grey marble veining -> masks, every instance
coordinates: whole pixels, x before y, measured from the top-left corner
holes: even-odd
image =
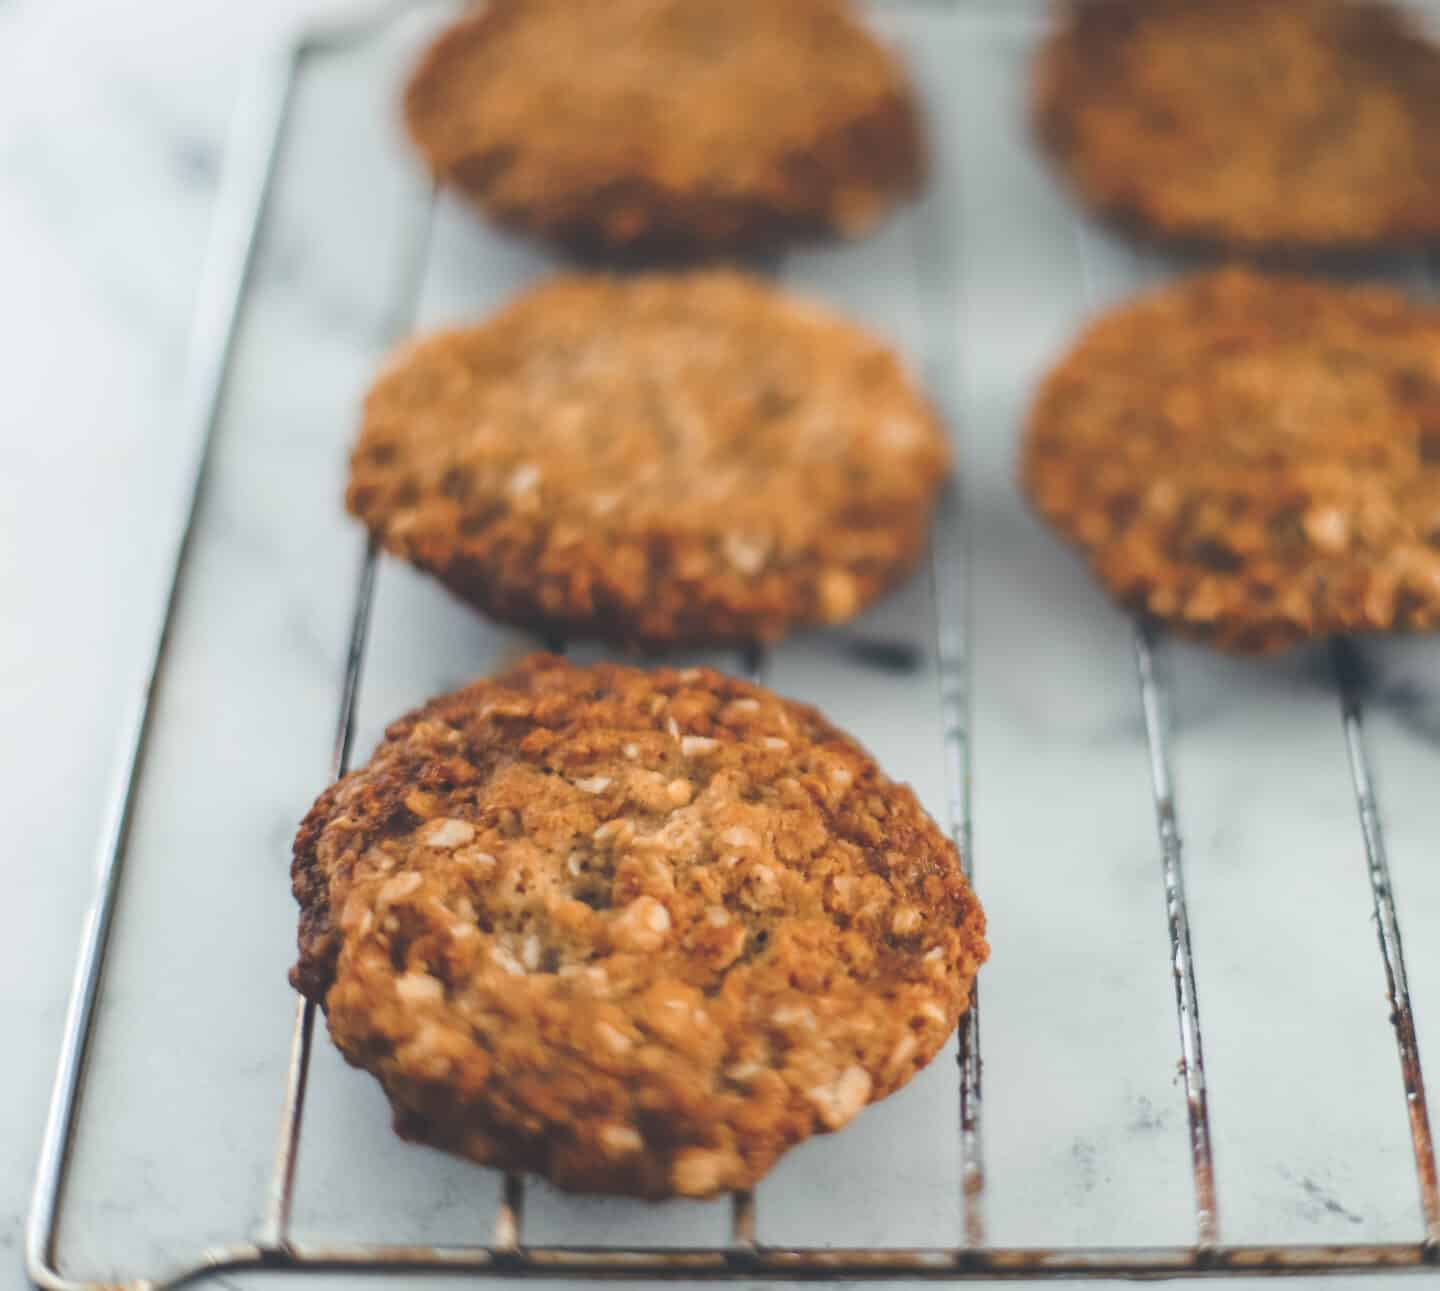
[[[1017,434],[1035,381],[1093,309],[1175,270],[1079,220],[1024,140],[1021,87],[1034,24],[999,7],[902,12],[889,5],[883,24],[906,50],[930,102],[936,167],[929,195],[864,243],[796,252],[777,267],[785,283],[838,305],[890,338],[927,380],[954,427],[972,556],[942,562],[942,576],[970,581],[974,859],[996,949],[984,976],[986,1206],[991,1240],[1006,1244],[1187,1243],[1194,1222],[1156,834],[1129,626],[1023,506],[1014,483]],[[159,706],[61,1244],[67,1265],[88,1273],[151,1273],[256,1227],[289,1038],[294,919],[286,874],[290,831],[324,781],[361,538],[338,506],[358,400],[391,334],[400,251],[426,190],[394,127],[395,88],[425,24],[418,19],[307,79],[256,278]],[[1168,651],[1175,684],[1174,770],[1189,879],[1224,1236],[1235,1241],[1400,1240],[1419,1233],[1408,1135],[1336,698],[1323,651],[1248,664],[1180,645]],[[956,1072],[952,1045],[918,1080],[839,1135],[798,1148],[759,1189],[759,1237],[772,1242],[943,1245],[959,1240]],[[493,1174],[394,1140],[374,1081],[345,1067],[321,1035],[316,1047],[296,1206],[297,1235],[405,1242],[487,1240],[498,1191]],[[920,575],[847,633],[870,653],[807,633],[773,652],[766,677],[777,689],[824,705],[943,819],[946,803],[928,586]],[[1425,1051],[1440,1060],[1440,874],[1429,859],[1440,831],[1440,647],[1413,640],[1365,647],[1372,703],[1367,717]],[[397,713],[534,643],[479,618],[422,576],[383,562],[355,741],[362,758]],[[441,201],[417,310],[422,327],[479,316],[554,264]],[[188,203],[203,204],[220,146],[209,119],[102,85],[76,102],[76,116],[128,105],[101,174],[147,166]],[[714,1243],[726,1233],[726,1206],[580,1200],[532,1186],[526,1228],[533,1241]],[[162,267],[173,226],[139,211],[76,251],[76,268],[159,355],[174,355],[168,279],[137,281],[121,251]],[[3,137],[0,159],[37,192],[34,219],[76,206],[65,185],[43,183],[47,150],[23,130]],[[174,483],[157,479],[133,510],[173,505]]]

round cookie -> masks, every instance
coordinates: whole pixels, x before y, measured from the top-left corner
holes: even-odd
[[[347,504],[389,550],[430,571],[457,593],[500,619],[546,631],[648,645],[771,641],[793,624],[840,621],[856,613],[912,565],[924,548],[930,505],[948,464],[945,436],[891,351],[849,324],[741,274],[718,271],[687,275],[565,276],[525,295],[484,326],[432,336],[397,354],[370,393],[352,465]]]
[[[844,0],[492,0],[445,31],[424,55],[409,85],[404,106],[409,133],[436,178],[464,192],[501,223],[586,252],[676,254],[754,250],[802,235],[863,232],[922,182],[924,152],[915,103],[900,62],[865,29]]]
[[[1353,249],[1381,243],[1415,243],[1440,238],[1440,50],[1420,33],[1417,21],[1397,7],[1358,0],[1076,0],[1039,54],[1033,95],[1034,115],[1042,141],[1083,198],[1097,209],[1162,237],[1248,249]]]
[[[963,877],[955,848],[923,812],[909,788],[889,781],[864,751],[810,708],[706,669],[652,671],[534,655],[511,672],[437,699],[392,725],[370,762],[323,793],[295,839],[293,886],[302,911],[295,985],[325,1009],[333,1038],[349,1061],[378,1075],[393,1104],[399,1133],[493,1166],[541,1173],[563,1188],[651,1197],[705,1196],[753,1185],[786,1150],[813,1134],[837,1129],[908,1080],[938,1052],[967,1006],[975,973],[987,954],[982,910]]]
[[[1119,309],[1095,322],[1044,383],[1032,412],[1023,451],[1023,484],[1037,510],[1085,553],[1095,574],[1121,603],[1234,652],[1267,652],[1328,634],[1430,630],[1440,625],[1440,310],[1420,307],[1396,292],[1230,269],[1183,281]]]

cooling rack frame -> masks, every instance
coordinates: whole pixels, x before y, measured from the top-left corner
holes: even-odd
[[[1411,1135],[1423,1231],[1413,1241],[1360,1244],[1228,1245],[1222,1242],[1207,1099],[1198,992],[1185,889],[1180,820],[1170,769],[1167,652],[1156,628],[1139,622],[1133,634],[1137,679],[1148,748],[1194,1191],[1195,1240],[1190,1245],[1088,1248],[998,1247],[985,1243],[979,1001],[960,1027],[959,1074],[962,1245],[951,1248],[782,1247],[757,1243],[753,1196],[735,1196],[728,1245],[690,1249],[538,1246],[524,1242],[524,1182],[507,1176],[488,1244],[415,1246],[314,1243],[292,1237],[291,1215],[316,1009],[308,1001],[297,1004],[276,1154],[258,1237],[203,1252],[179,1269],[121,1284],[129,1291],[181,1287],[215,1274],[251,1271],[478,1274],[499,1279],[537,1278],[740,1281],[1041,1279],[1336,1274],[1440,1268],[1440,1192],[1399,922],[1363,728],[1363,666],[1354,644],[1334,642],[1330,659],[1359,821]],[[191,490],[171,542],[171,573],[156,620],[153,655],[124,729],[119,771],[99,845],[97,888],[86,919],[25,1237],[25,1268],[33,1284],[48,1291],[115,1291],[115,1282],[70,1277],[60,1269],[56,1247],[66,1176],[86,1074],[86,1057],[103,982],[110,931],[121,894],[128,833],[152,726],[153,699],[163,680],[178,592],[188,562],[237,335],[248,304],[255,260],[298,83],[313,59],[364,43],[417,3],[393,0],[362,14],[308,29],[267,62],[236,118],[192,335],[185,408],[192,446]],[[931,547],[931,583],[947,786],[952,829],[969,867],[968,618],[965,581],[951,575],[968,554],[964,492],[952,486],[941,502]],[[348,767],[375,588],[377,552],[372,543],[360,559],[330,769],[338,777]],[[394,316],[396,336],[409,329],[426,258],[433,197],[412,232]],[[764,656],[749,652],[742,670],[763,676]],[[887,0],[891,3],[933,7],[957,0]]]

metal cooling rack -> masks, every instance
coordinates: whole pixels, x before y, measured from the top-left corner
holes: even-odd
[[[756,1239],[756,1200],[748,1192],[732,1199],[729,1243],[703,1248],[549,1246],[526,1243],[525,1182],[507,1175],[487,1243],[441,1246],[313,1242],[293,1236],[292,1217],[316,1014],[308,1001],[297,1006],[276,1151],[261,1228],[255,1239],[212,1249],[158,1279],[125,1283],[134,1291],[180,1286],[216,1273],[245,1271],[467,1273],[503,1278],[687,1279],[704,1280],[1143,1278],[1227,1274],[1316,1274],[1440,1267],[1440,1190],[1399,924],[1363,728],[1363,667],[1355,646],[1342,640],[1331,648],[1330,667],[1350,769],[1410,1130],[1423,1228],[1412,1240],[1386,1243],[1230,1245],[1223,1242],[1207,1096],[1199,1003],[1185,887],[1180,819],[1171,773],[1168,658],[1166,644],[1148,624],[1135,626],[1134,655],[1150,770],[1179,1039],[1194,1199],[1194,1240],[1183,1246],[1008,1248],[987,1244],[979,1003],[970,1009],[959,1034],[959,1215],[964,1239],[957,1247],[856,1249],[766,1245]],[[256,252],[298,86],[315,59],[365,44],[411,5],[400,4],[304,34],[265,75],[238,121],[198,310],[188,396],[196,446],[191,495],[175,537],[173,574],[161,609],[153,658],[125,737],[119,782],[100,845],[100,880],[80,952],[26,1236],[25,1263],[32,1282],[51,1291],[99,1291],[117,1284],[71,1277],[60,1270],[57,1238],[110,934],[121,892],[128,837],[152,726],[153,698],[165,675],[179,585],[187,567],[238,328],[248,305]],[[954,836],[970,864],[970,509],[960,487],[943,498],[933,535],[930,583],[947,794]],[[348,768],[376,587],[377,551],[369,545],[359,565],[330,769],[336,778]],[[393,309],[395,340],[409,330],[427,257],[434,197],[411,229]],[[738,669],[759,680],[767,660],[758,650],[739,657]]]

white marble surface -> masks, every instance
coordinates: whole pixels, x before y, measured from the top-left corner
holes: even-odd
[[[1000,18],[902,24],[923,82],[950,102],[932,197],[866,244],[791,257],[783,274],[885,330],[931,378],[957,425],[975,542],[975,855],[997,950],[985,977],[988,1222],[997,1243],[1184,1242],[1193,1232],[1155,833],[1127,627],[1021,507],[1012,484],[1014,435],[1032,380],[1095,303],[1170,270],[1081,227],[1027,152],[1016,124],[1026,26]],[[358,541],[335,505],[355,402],[387,331],[398,242],[421,191],[392,127],[393,81],[420,29],[401,25],[382,46],[309,82],[261,263],[159,713],[62,1243],[67,1266],[88,1273],[148,1273],[252,1229],[273,1131],[290,1011],[283,975],[294,931],[285,877],[287,835],[323,777]],[[18,902],[0,946],[0,1005],[9,1051],[0,1067],[0,1287],[20,1284],[18,1235],[90,872],[91,844],[122,710],[144,661],[148,615],[163,582],[163,540],[184,491],[178,403],[185,336],[231,103],[266,39],[301,8],[294,2],[0,0],[0,324],[10,358],[0,408],[11,464],[0,480],[0,580],[11,608],[0,636],[4,774]],[[1179,716],[1175,753],[1210,1070],[1224,1236],[1239,1241],[1404,1240],[1419,1231],[1403,1109],[1336,706],[1318,656],[1245,666],[1176,650]],[[954,1066],[946,1059],[840,1137],[798,1150],[760,1191],[762,1240],[940,1245],[957,1238]],[[486,1233],[496,1188],[486,1173],[394,1142],[369,1079],[346,1070],[319,1043],[296,1219],[306,1235],[468,1241]],[[1440,872],[1430,860],[1440,829],[1440,649],[1415,642],[1373,651],[1379,691],[1371,728],[1423,1035],[1440,1063]],[[773,685],[827,703],[941,814],[945,805],[923,579],[869,617],[862,632],[920,646],[918,678],[858,669],[822,638],[794,642],[772,660]],[[387,563],[360,714],[362,752],[393,713],[521,644]],[[442,206],[420,304],[423,322],[487,309],[546,266],[543,257]],[[690,1242],[720,1238],[724,1208],[577,1202],[537,1189],[528,1220],[535,1240]]]
[[[295,7],[290,0],[121,4],[87,0],[10,0],[0,5],[0,332],[7,355],[0,418],[8,465],[0,477],[0,581],[7,609],[0,630],[0,777],[18,841],[5,860],[8,929],[0,942],[0,1018],[5,1036],[0,1091],[0,1287],[20,1286],[20,1228],[60,1031],[63,1002],[91,880],[90,856],[124,700],[147,648],[142,614],[159,589],[159,542],[179,498],[175,406],[189,312],[208,221],[223,128],[245,66],[264,33]]]

